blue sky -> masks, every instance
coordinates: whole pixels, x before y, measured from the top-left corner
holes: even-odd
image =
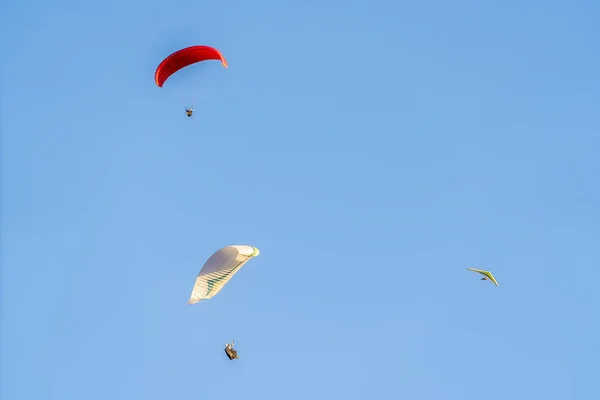
[[[152,0],[94,2],[25,0],[3,5],[1,25],[2,231],[1,398],[9,400],[182,399],[243,399],[582,400],[600,398],[597,384],[599,351],[600,157],[600,3],[592,1],[384,1],[237,1],[169,4]],[[228,244],[250,244],[261,250],[214,299],[188,307],[187,300],[201,265],[217,249]],[[226,70],[217,62],[189,67],[158,89],[153,80],[155,67],[170,52],[196,43],[219,47],[230,64]],[[492,269],[501,287],[480,281],[467,267]],[[241,358],[232,363],[224,357],[223,345],[234,338]],[[183,108],[193,102],[198,112],[187,119]]]

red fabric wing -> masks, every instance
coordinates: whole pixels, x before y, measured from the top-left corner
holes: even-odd
[[[181,69],[198,62],[209,60],[220,60],[225,68],[228,67],[227,62],[219,50],[209,46],[192,46],[187,48],[177,51],[165,58],[158,67],[155,73],[155,82],[157,86],[162,87],[165,81],[173,74]]]

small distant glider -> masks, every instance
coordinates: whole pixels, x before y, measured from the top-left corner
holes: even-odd
[[[499,285],[494,277],[490,271],[476,269],[470,268],[468,268],[466,269],[478,273],[484,276],[481,280],[491,280],[496,286],[500,286]]]

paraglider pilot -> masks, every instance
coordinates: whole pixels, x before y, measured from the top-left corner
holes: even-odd
[[[192,108],[194,107],[187,108],[186,106],[186,114],[188,117],[192,117],[194,109]]]
[[[237,359],[239,358],[237,354],[237,352],[234,348],[234,341],[232,341],[230,345],[228,342],[225,346],[225,350],[226,354],[230,360]]]

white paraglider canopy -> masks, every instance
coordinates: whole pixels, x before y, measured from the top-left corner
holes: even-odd
[[[202,300],[211,298],[217,294],[243,265],[252,258],[259,255],[259,250],[253,246],[243,245],[232,245],[223,248],[214,253],[206,262],[198,275],[190,298],[188,304],[194,304]]]

